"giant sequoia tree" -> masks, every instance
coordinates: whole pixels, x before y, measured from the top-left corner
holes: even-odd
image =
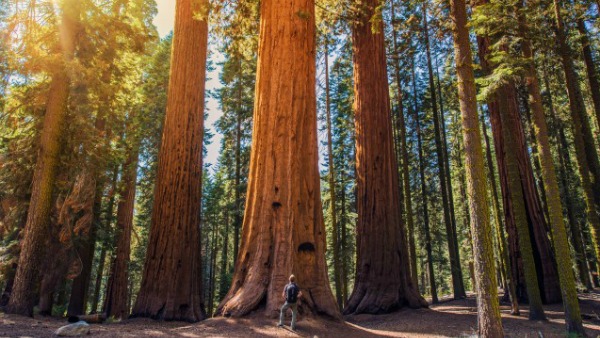
[[[399,182],[397,164],[394,149],[390,116],[390,103],[383,31],[383,23],[379,20],[372,20],[376,14],[376,7],[382,4],[377,0],[369,0],[358,7],[358,20],[353,24],[352,33],[354,60],[354,76],[356,141],[357,199],[357,269],[354,289],[344,311],[346,313],[385,313],[407,305],[413,308],[427,306],[424,299],[420,296],[411,276],[407,237],[398,206],[400,202]]]
[[[203,123],[208,28],[207,23],[208,1],[178,0],[176,4],[176,13],[172,52],[167,108],[159,157],[150,235],[140,290],[132,312],[134,316],[145,316],[159,319],[197,321],[205,318],[201,293],[200,236],[200,224]]]
[[[316,74],[315,55],[315,20],[313,0],[263,0],[260,7],[261,23],[252,144],[247,200],[244,216],[242,239],[231,288],[216,312],[226,316],[241,316],[264,305],[266,315],[276,315],[281,304],[281,293],[290,274],[295,274],[304,295],[300,302],[301,313],[321,313],[339,319],[339,310],[330,288],[325,261],[326,237],[321,204],[317,139],[315,78]]]

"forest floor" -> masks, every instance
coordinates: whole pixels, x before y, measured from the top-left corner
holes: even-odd
[[[345,316],[346,322],[336,322],[327,320],[310,318],[300,318],[296,332],[290,331],[288,326],[281,328],[276,326],[277,320],[268,318],[263,315],[251,315],[242,319],[222,318],[213,318],[194,324],[178,322],[159,322],[147,319],[131,319],[115,323],[91,324],[91,336],[96,337],[308,337],[312,338],[337,337],[349,338],[360,337],[466,337],[474,335],[476,328],[476,300],[471,294],[467,299],[459,300],[444,299],[438,304],[419,310],[405,309],[386,315],[367,315]],[[562,305],[558,304],[545,306],[548,322],[527,320],[527,305],[521,306],[521,316],[510,316],[508,304],[502,304],[501,309],[505,334],[509,337],[565,337]],[[0,313],[0,337],[53,337],[56,329],[68,323],[63,319],[42,317],[28,318]],[[600,337],[600,289],[590,293],[580,294],[580,303],[586,331],[590,337]]]

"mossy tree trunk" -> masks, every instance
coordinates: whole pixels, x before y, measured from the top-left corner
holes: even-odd
[[[526,19],[521,10],[523,6],[521,1],[517,6],[519,29],[521,36],[521,47],[524,57],[529,60],[525,75],[526,84],[529,94],[529,101],[532,113],[532,120],[542,174],[542,179],[546,194],[546,201],[550,218],[550,223],[561,288],[567,331],[572,334],[585,335],[578,301],[575,281],[573,273],[566,227],[564,222],[557,176],[555,170],[551,150],[546,120],[544,113],[539,82],[533,61],[533,51],[527,35]]]
[[[497,294],[497,287],[493,254],[493,248],[487,191],[481,135],[478,120],[475,79],[473,69],[473,63],[467,21],[466,5],[464,0],[451,0],[450,5],[454,46],[458,84],[458,94],[462,119],[462,128],[465,150],[465,164],[467,180],[473,242],[474,269],[477,283],[478,330],[481,337],[504,337]]]

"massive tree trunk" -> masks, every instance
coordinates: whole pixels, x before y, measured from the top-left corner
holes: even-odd
[[[571,125],[582,187],[587,208],[587,217],[592,235],[593,244],[597,257],[600,257],[600,219],[598,215],[600,211],[600,164],[589,120],[585,110],[585,106],[577,75],[571,55],[571,51],[567,43],[567,39],[563,20],[561,14],[562,7],[558,1],[554,0],[555,14],[555,18],[556,22],[555,26],[559,52],[565,76],[567,90],[571,117]]]
[[[426,306],[425,300],[420,296],[411,276],[407,236],[398,206],[400,202],[397,162],[393,146],[389,91],[382,21],[372,20],[377,6],[381,5],[380,0],[369,0],[361,4],[357,20],[352,27],[352,34],[354,69],[354,103],[356,135],[357,203],[357,268],[354,289],[344,310],[345,314],[372,313],[387,313],[406,305],[414,308]]]
[[[466,298],[462,277],[462,273],[458,248],[458,244],[454,235],[454,224],[450,208],[451,201],[449,195],[447,180],[448,174],[444,159],[444,148],[442,145],[442,135],[440,125],[440,115],[438,111],[437,100],[437,96],[434,79],[430,47],[426,7],[423,4],[424,33],[426,48],[427,61],[429,85],[433,112],[434,132],[434,137],[436,148],[436,154],[438,169],[438,174],[441,190],[444,218],[450,263],[454,299]]]
[[[200,220],[201,198],[203,124],[205,80],[206,76],[208,1],[177,0],[167,106],[160,152],[150,234],[140,290],[133,311],[133,315],[168,320],[198,321],[205,318],[203,302],[200,254]]]
[[[282,303],[281,294],[290,274],[294,274],[304,296],[300,304],[301,313],[323,314],[340,319],[339,310],[330,288],[325,260],[326,238],[320,195],[320,179],[318,164],[315,82],[316,73],[314,0],[265,0],[260,3],[261,23],[253,132],[249,180],[241,243],[231,288],[215,313],[227,316],[242,316],[260,307],[269,316],[276,316]]]
[[[129,314],[129,307],[127,306],[128,294],[128,275],[130,255],[131,239],[131,234],[133,227],[133,220],[135,199],[138,156],[138,149],[130,149],[129,157],[123,167],[123,189],[120,194],[120,200],[118,201],[116,230],[117,234],[117,242],[115,257],[111,265],[110,273],[104,305],[104,312],[107,317],[113,316],[118,319],[126,319]]]
[[[394,27],[392,30],[393,36],[394,50],[397,57],[396,62],[396,69],[395,76],[398,92],[398,107],[397,126],[398,136],[400,140],[399,146],[402,165],[402,178],[403,182],[402,187],[404,190],[404,203],[406,215],[406,224],[407,224],[411,274],[415,288],[418,288],[417,263],[413,216],[412,195],[410,185],[409,159],[406,132],[406,126],[404,114],[404,109],[402,89],[402,83],[400,73],[400,53],[398,43],[397,31]],[[395,20],[394,5],[394,0],[391,0],[391,10],[392,20]]]
[[[451,0],[451,17],[454,24],[452,26],[454,42],[455,60],[459,60],[456,64],[458,84],[458,93],[462,118],[462,127],[465,149],[465,167],[467,176],[469,201],[471,221],[471,230],[473,238],[473,254],[475,262],[475,275],[477,283],[478,324],[479,334],[483,337],[503,337],[503,330],[501,321],[494,266],[493,249],[487,192],[481,136],[478,124],[475,81],[467,20],[466,5],[464,0]]]
[[[45,240],[49,233],[49,226],[53,191],[61,146],[60,138],[65,117],[70,84],[69,70],[75,48],[80,9],[79,1],[73,0],[65,0],[62,5],[62,21],[59,27],[62,48],[61,61],[52,75],[41,134],[39,151],[34,171],[28,214],[21,246],[21,251],[13,288],[6,312],[29,316],[33,316],[33,308],[36,294],[39,270],[45,251]]]

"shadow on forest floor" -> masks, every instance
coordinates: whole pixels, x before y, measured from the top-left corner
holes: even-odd
[[[460,337],[473,336],[476,331],[476,304],[474,296],[470,295],[467,299],[455,300],[445,300],[426,309],[404,309],[387,315],[361,315],[345,316],[346,322],[336,322],[327,320],[302,317],[298,323],[296,332],[290,331],[289,327],[281,328],[276,326],[277,320],[268,318],[259,314],[237,319],[220,317],[212,318],[196,324],[189,324],[178,322],[158,322],[147,319],[133,319],[110,324],[92,324],[91,337],[312,337],[340,337],[344,338],[365,337]],[[562,304],[545,305],[548,321],[544,322],[527,320],[527,305],[521,305],[521,316],[510,316],[508,304],[502,304],[501,308],[505,333],[509,337],[553,337],[565,337]],[[66,324],[63,319],[41,317],[27,318],[0,313],[0,337],[32,336],[37,337],[54,337],[54,331],[59,327]],[[600,289],[590,293],[580,295],[582,313],[586,316],[584,322],[588,335],[594,337],[600,335]]]

